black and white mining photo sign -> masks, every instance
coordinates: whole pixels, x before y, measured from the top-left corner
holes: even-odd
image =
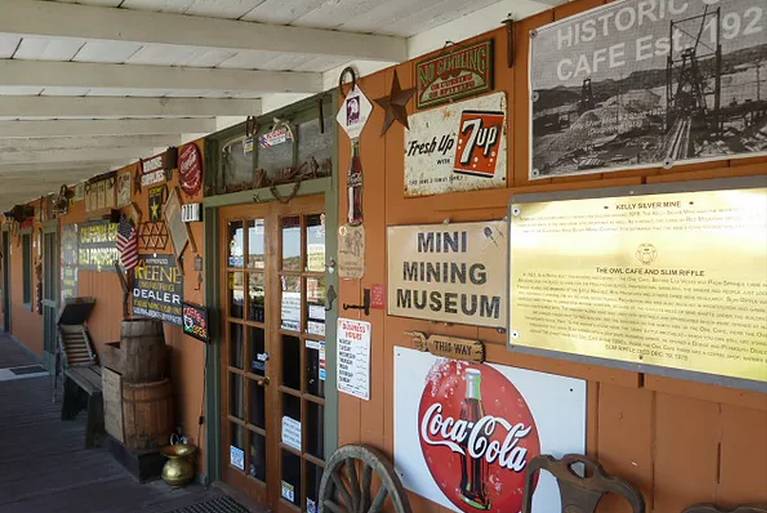
[[[670,167],[678,164],[767,154],[767,3],[763,0],[622,0],[559,21],[531,32],[530,74],[531,88],[531,179],[646,167]]]

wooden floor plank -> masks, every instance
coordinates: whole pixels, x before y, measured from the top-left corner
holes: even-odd
[[[60,421],[61,402],[51,403],[51,378],[41,377],[0,382],[0,513],[26,513],[35,512],[58,513],[162,513],[222,495],[220,491],[195,485],[179,490],[173,490],[161,481],[141,485],[117,463],[107,451],[99,448],[87,450],[83,448],[85,415],[81,414],[73,421]],[[11,340],[0,334],[0,367],[10,362],[10,366],[30,364],[29,357]]]

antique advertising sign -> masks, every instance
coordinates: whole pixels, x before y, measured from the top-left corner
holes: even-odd
[[[372,112],[373,107],[371,103],[359,87],[355,85],[353,89],[348,93],[336,117],[337,121],[341,127],[347,134],[350,139],[358,139]]]
[[[182,310],[183,294],[183,279],[174,256],[167,255],[142,255],[135,270],[135,282],[133,290],[133,315],[154,318],[183,327],[183,314]]]
[[[417,110],[491,90],[493,86],[493,40],[488,40],[468,46],[456,48],[452,47],[445,53],[416,63],[417,90],[416,101]]]
[[[128,206],[131,202],[132,196],[133,174],[129,171],[116,174],[116,207],[121,208]]]
[[[767,139],[762,135],[767,125],[765,88],[767,84],[767,6],[763,0],[622,0],[556,22],[532,33],[530,59],[531,79],[531,179],[643,167],[669,166],[696,161],[735,158],[767,153]]]
[[[337,371],[337,387],[339,391],[365,400],[370,400],[370,357],[371,323],[364,321],[343,318],[339,318],[337,322],[337,350],[338,354]]]
[[[506,235],[507,227],[505,221],[487,221],[487,222],[402,226],[392,226],[387,228],[388,266],[388,314],[438,321],[500,328],[506,326],[506,270],[507,248]]]
[[[405,132],[405,196],[411,197],[462,191],[504,187],[506,183],[506,97],[504,91],[448,105],[440,108],[414,114],[408,118],[410,129]]]
[[[339,227],[338,234],[338,271],[340,279],[360,279],[364,276],[365,266],[365,233],[363,225],[354,226],[346,224]]]
[[[182,302],[182,311],[183,329],[184,333],[205,343],[209,343],[210,337],[208,322],[208,309],[203,306],[197,305],[190,303]]]
[[[117,241],[118,225],[107,220],[84,223],[79,226],[77,247],[78,253],[78,266],[80,270],[115,271],[114,264],[119,257],[116,245]]]
[[[184,193],[190,196],[196,195],[201,189],[202,183],[202,156],[199,147],[194,143],[190,143],[181,148],[178,154],[178,164],[180,186]]]
[[[162,221],[163,217],[163,205],[165,202],[167,187],[163,185],[155,187],[149,189],[148,194],[148,199],[149,221],[155,223]]]
[[[586,383],[582,380],[495,364],[472,363],[442,358],[412,349],[395,347],[394,392],[394,456],[397,471],[406,488],[453,511],[465,513],[515,513],[521,511],[527,467],[531,460],[542,453],[560,458],[567,453],[584,454],[586,431]],[[550,474],[541,472],[534,491],[532,513],[550,513],[561,510],[558,484]]]
[[[510,227],[510,345],[525,347],[767,382],[767,239],[767,187],[742,189],[622,196],[548,202],[512,203]]]

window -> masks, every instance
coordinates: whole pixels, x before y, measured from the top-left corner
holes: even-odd
[[[22,249],[23,277],[23,303],[26,305],[31,305],[32,301],[32,234],[23,234],[21,239]]]
[[[208,184],[217,194],[267,187],[273,184],[293,183],[297,180],[321,178],[332,175],[335,136],[335,110],[331,95],[323,93],[271,113],[262,115],[255,120],[255,134],[251,138],[245,135],[245,123],[223,132],[209,142],[219,154],[219,168],[214,179]],[[270,138],[266,135],[281,133],[284,128],[289,128],[286,136]]]

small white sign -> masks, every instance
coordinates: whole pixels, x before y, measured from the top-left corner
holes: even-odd
[[[358,86],[355,86],[346,97],[337,115],[337,121],[348,135],[350,139],[356,139],[360,137],[362,131],[372,112],[373,108],[371,103]]]
[[[295,493],[293,485],[285,481],[281,481],[281,497],[291,502],[295,502]]]
[[[338,356],[337,367],[337,387],[339,391],[368,401],[370,397],[370,357],[371,323],[352,319],[338,318],[337,351]]]
[[[282,416],[282,443],[288,446],[300,451],[302,448],[301,423],[289,416]]]
[[[299,331],[300,327],[301,305],[301,293],[299,292],[283,291],[281,305],[281,325],[283,329],[294,331]]]
[[[245,454],[243,450],[235,446],[230,446],[230,461],[231,465],[241,470],[245,470]]]
[[[193,222],[197,222],[201,221],[201,203],[189,203],[181,206],[181,215],[182,221],[186,223]]]
[[[309,513],[317,513],[317,509],[315,501],[308,497],[306,499],[306,512]]]

